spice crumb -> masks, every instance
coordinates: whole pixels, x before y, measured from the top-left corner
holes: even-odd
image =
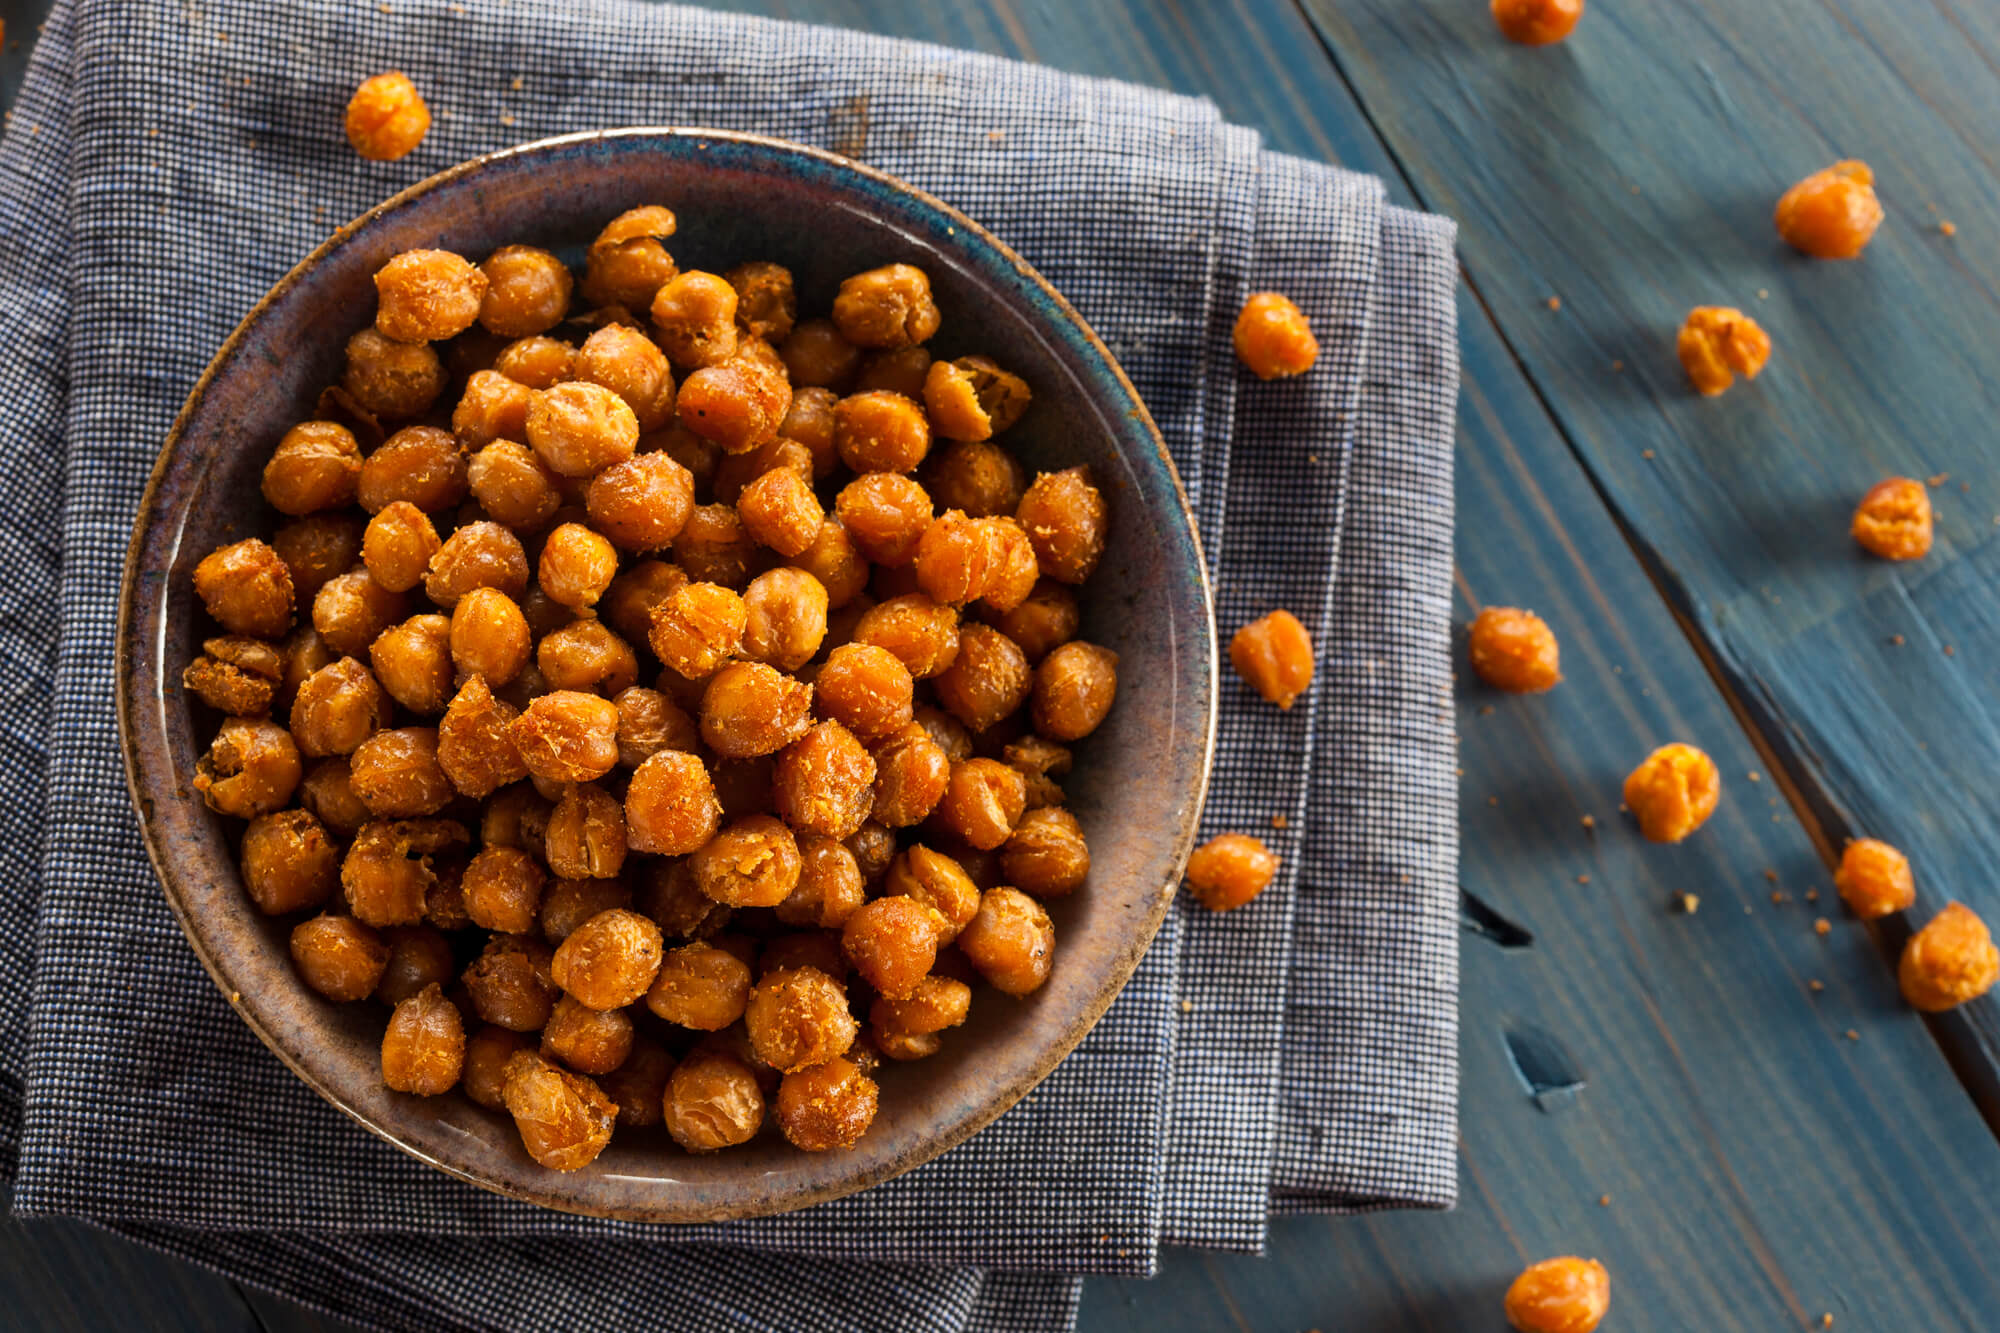
[[[1954,236],[1957,231],[1956,225],[1952,222],[1948,220],[1941,220],[1938,225],[1938,229],[1941,234],[1947,237]]]
[[[1764,300],[1768,299],[1769,295],[1768,289],[1760,289],[1756,292],[1758,300]]]
[[[1581,826],[1587,830],[1595,829],[1595,821],[1593,816],[1589,814],[1584,814],[1581,818]]]
[[[1772,883],[1776,883],[1778,879],[1778,872],[1773,868],[1766,868],[1763,872],[1765,878]]]
[[[1479,716],[1484,716],[1492,714],[1495,710],[1494,705],[1484,705],[1478,710]]]
[[[516,122],[516,118],[511,112],[502,112],[499,118],[499,122],[504,126],[513,126]]]
[[[524,80],[523,76],[517,75],[512,80],[510,86],[510,91],[522,91],[524,87]]]
[[[1624,362],[1621,360],[1614,360],[1611,364],[1611,369],[1615,372],[1622,372],[1624,368]]]
[[[1815,918],[1813,925],[1814,932],[1822,937],[1829,936],[1831,929],[1830,922],[1824,917]]]
[[[1698,909],[1700,901],[1698,896],[1692,893],[1684,892],[1678,895],[1677,905],[1682,914],[1693,915]]]
[[[1608,1193],[1599,1197],[1598,1202],[1601,1207],[1609,1207],[1611,1204],[1611,1197]]]
[[[1944,482],[1948,480],[1950,475],[1948,472],[1940,472],[1932,475],[1926,478],[1927,485],[1934,489],[1941,486]]]
[[[1948,644],[1943,647],[1943,652],[1945,656],[1950,657],[1955,656],[1955,646]]]
[[[1747,773],[1748,780],[1754,783],[1761,782],[1762,776],[1760,771],[1752,770]]]
[[[1497,806],[1498,803],[1497,796],[1490,796],[1486,799],[1489,806]]]
[[[1846,1030],[1845,1035],[1848,1040],[1852,1042],[1858,1042],[1859,1038],[1859,1034],[1857,1030],[1851,1028]]]
[[[1188,999],[1182,999],[1180,1002],[1180,1008],[1183,1013],[1191,1013],[1194,1007],[1192,1001]]]
[[[1819,895],[1817,888],[1809,888],[1804,892],[1804,897],[1807,902],[1817,902]]]
[[[1790,901],[1789,896],[1785,891],[1779,889],[1771,891],[1770,900],[1774,905],[1782,905]]]
[[[1590,874],[1585,874],[1579,874],[1576,878],[1578,884],[1589,884],[1591,880]]]
[[[1814,977],[1808,981],[1808,987],[1810,991],[1816,993],[1823,992],[1825,988],[1824,982]]]
[[[1281,812],[1274,814],[1271,818],[1271,826],[1275,829],[1282,830],[1287,828],[1289,824],[1288,816]]]
[[[1546,299],[1547,308],[1552,311],[1558,311],[1561,307],[1561,299],[1557,296],[1552,295]]]
[[[1905,642],[1905,637],[1899,633],[1891,636],[1889,642],[1891,646],[1903,646]],[[2000,524],[2000,516],[1996,516],[1996,524]]]
[[[1643,450],[1641,456],[1643,459],[1650,460],[1655,457],[1655,450],[1648,448]]]
[[[394,13],[392,7],[386,3],[382,3],[377,6],[380,13],[387,15]]]

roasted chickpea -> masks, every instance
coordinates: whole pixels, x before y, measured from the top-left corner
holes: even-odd
[[[699,730],[695,720],[667,696],[656,690],[636,686],[620,692],[612,699],[619,712],[618,741],[621,767],[635,768],[662,749],[694,753],[699,747]]]
[[[836,500],[836,512],[854,545],[870,563],[891,567],[910,564],[933,519],[932,501],[922,487],[910,478],[888,473],[874,473],[856,478],[841,490]]]
[[[883,995],[897,997],[909,994],[935,964],[941,934],[947,929],[938,913],[910,897],[897,895],[869,901],[849,916],[842,929],[842,948],[860,976]]]
[[[529,770],[515,737],[514,725],[520,715],[512,705],[494,697],[484,677],[474,674],[453,698],[438,726],[437,762],[460,794],[478,800],[526,777]]]
[[[745,529],[754,540],[788,558],[798,557],[811,547],[826,517],[808,481],[791,469],[781,468],[769,470],[746,487],[735,503]]]
[[[1677,843],[1699,828],[1715,810],[1720,795],[1720,779],[1715,764],[1704,752],[1690,745],[1676,743],[1657,748],[1625,779],[1623,800],[1638,822],[1642,835],[1653,842]]]
[[[775,470],[791,471],[808,484],[812,479],[812,456],[804,444],[778,436],[744,452],[725,455],[718,461],[712,480],[713,499],[718,503],[736,505],[747,488],[768,472]]]
[[[751,988],[751,969],[732,952],[704,942],[694,942],[667,952],[655,980],[644,998],[648,1008],[664,1021],[700,1031],[719,1031],[743,1016]]]
[[[797,568],[781,567],[755,577],[743,594],[745,617],[741,648],[744,657],[788,671],[796,671],[817,654],[826,634],[828,598],[825,588],[810,574]]]
[[[1117,653],[1079,640],[1055,648],[1035,670],[1032,694],[1032,716],[1037,733],[1062,743],[1078,740],[1096,730],[1113,704],[1117,685]]]
[[[489,332],[503,338],[516,339],[543,334],[562,321],[568,313],[573,285],[572,275],[559,258],[546,250],[520,245],[509,245],[495,251],[479,267],[488,282],[477,319]]]
[[[776,970],[764,976],[750,992],[744,1014],[747,1032],[757,1059],[783,1073],[823,1063],[847,1053],[858,1031],[841,982],[815,967]]]
[[[820,522],[807,546],[793,557],[794,564],[818,580],[827,593],[829,611],[836,611],[853,603],[866,590],[869,574],[868,566],[838,517],[827,516]]]
[[[257,716],[269,711],[284,675],[284,660],[279,651],[263,641],[237,636],[221,636],[204,640],[203,654],[183,670],[182,685],[211,707],[234,716]]]
[[[443,710],[452,696],[453,666],[449,648],[449,621],[438,615],[419,615],[387,629],[373,641],[369,651],[371,665],[380,684],[398,704],[418,714],[433,714]]]
[[[588,478],[635,455],[639,432],[638,419],[622,397],[601,385],[571,380],[535,394],[525,423],[529,443],[547,466],[564,477]]]
[[[950,759],[922,725],[910,722],[876,747],[877,781],[871,818],[890,827],[907,827],[920,822],[934,810],[944,793],[949,777]]]
[[[700,891],[685,857],[646,862],[644,882],[635,900],[635,908],[660,925],[664,935],[684,939],[713,937],[727,925],[732,915],[731,909],[710,899]]]
[[[425,922],[441,931],[459,931],[467,928],[472,924],[465,910],[462,883],[463,872],[467,859],[456,853],[447,852],[433,861],[434,880],[425,894]]]
[[[897,263],[855,275],[843,281],[833,304],[832,319],[842,337],[859,348],[898,348],[926,342],[935,333],[941,321],[926,273],[912,265]]]
[[[853,834],[868,817],[873,806],[876,766],[873,757],[839,721],[821,721],[778,756],[773,776],[773,791],[777,813],[797,830],[839,840]]]
[[[884,825],[871,819],[858,831],[843,842],[855,859],[865,883],[876,883],[886,871],[897,852],[897,842],[894,833]]]
[[[1026,811],[1000,852],[1000,869],[1007,882],[1040,899],[1069,895],[1084,883],[1090,866],[1090,852],[1077,818],[1057,805]]]
[[[1787,190],[1776,206],[1775,223],[1780,236],[1791,246],[1810,256],[1826,259],[1852,259],[1860,255],[1880,225],[1885,215],[1873,186],[1873,174],[1865,163],[1847,159],[1806,177]]]
[[[461,879],[461,890],[467,914],[473,924],[505,934],[528,934],[536,929],[547,875],[530,854],[513,847],[495,846],[482,849],[468,864]]]
[[[280,637],[290,629],[293,617],[293,586],[289,569],[276,550],[261,540],[251,538],[218,548],[202,559],[194,571],[194,586],[210,615],[231,634],[268,639]]]
[[[792,932],[767,940],[758,953],[755,971],[760,978],[782,971],[813,968],[844,984],[849,968],[840,944],[839,932],[833,928]]]
[[[292,930],[289,942],[290,953],[303,981],[316,992],[334,1001],[349,1002],[365,999],[373,992],[388,961],[388,949],[376,932],[353,917],[321,915],[301,923]]]
[[[923,594],[912,594],[888,600],[868,610],[855,626],[854,641],[884,649],[896,657],[915,679],[934,677],[950,669],[959,655],[962,637],[956,609],[938,604]],[[1026,667],[1022,672],[1022,697],[1026,697]]]
[[[700,891],[714,901],[732,907],[772,907],[785,900],[798,885],[802,864],[794,834],[780,820],[768,815],[752,815],[730,823],[690,856],[688,866]]]
[[[553,782],[593,782],[617,766],[617,708],[609,701],[593,694],[559,690],[536,697],[511,725],[510,732],[531,775]]]
[[[921,590],[940,603],[959,605],[982,599],[999,612],[1012,609],[1027,597],[1037,578],[1037,564],[1031,543],[1015,522],[1010,518],[975,519],[953,509],[935,519],[920,540],[914,560],[914,571]]]
[[[934,684],[940,704],[974,732],[984,731],[1013,713],[1029,697],[1034,677],[1020,648],[999,631],[982,624],[965,624],[958,633],[958,650],[950,666],[937,675]]]
[[[775,765],[774,755],[742,760],[721,760],[715,763],[713,773],[718,799],[722,805],[724,821],[732,821],[751,814],[772,814],[776,808],[772,788]]]
[[[1065,747],[1032,734],[1003,746],[1001,757],[1004,762],[1022,772],[1027,782],[1027,809],[1032,810],[1063,803],[1066,797],[1055,778],[1069,772],[1072,761],[1071,752]]]
[[[626,836],[631,850],[682,856],[700,849],[716,835],[722,812],[709,771],[699,755],[675,749],[662,749],[644,760],[633,772],[625,797]]]
[[[522,530],[537,529],[555,514],[561,503],[558,475],[527,447],[507,440],[498,440],[483,446],[467,465],[470,491],[490,517],[507,527]]]
[[[634,1037],[630,1055],[617,1069],[598,1077],[601,1089],[617,1106],[617,1124],[621,1127],[650,1127],[661,1123],[664,1094],[675,1062],[663,1048],[642,1037]]]
[[[811,833],[797,839],[801,865],[799,882],[793,892],[774,908],[778,920],[788,925],[837,929],[864,903],[866,887],[853,853],[841,842]],[[846,965],[842,955],[839,968],[822,967],[836,976]]]
[[[977,518],[1015,515],[1028,484],[1023,469],[1010,453],[996,444],[961,442],[948,442],[929,455],[921,471],[921,480],[936,505]]]
[[[293,426],[282,438],[262,474],[261,489],[268,502],[283,514],[299,516],[352,503],[362,463],[360,448],[350,430],[332,422],[310,421]]]
[[[291,733],[302,753],[310,757],[351,754],[358,745],[388,720],[391,702],[367,667],[353,657],[344,657],[314,672],[300,684],[290,713]]]
[[[260,815],[252,819],[242,838],[240,862],[246,891],[261,912],[278,915],[320,906],[329,898],[338,881],[340,853],[319,819],[304,809],[291,809]]]
[[[457,794],[437,759],[437,731],[424,726],[375,731],[354,750],[350,763],[350,789],[375,819],[410,819],[440,812]]]
[[[1995,948],[1988,927],[1977,914],[1960,903],[1951,902],[1906,943],[1899,964],[1899,984],[1907,1003],[1924,1012],[1943,1012],[1987,993],[2000,977],[2000,951]]]
[[[796,318],[796,300],[792,272],[781,265],[766,261],[757,261],[733,267],[723,276],[736,293],[736,320],[750,336],[774,343],[791,334]]]
[[[378,635],[401,619],[408,605],[404,596],[379,584],[366,569],[358,569],[329,580],[315,596],[312,609],[313,627],[331,650],[350,657],[365,654]]]
[[[895,733],[909,724],[913,715],[914,682],[908,669],[894,653],[877,645],[857,642],[834,648],[815,680],[815,696],[822,714],[837,721],[864,741],[872,742]]]
[[[647,917],[627,909],[613,909],[593,917],[571,933],[555,951],[551,973],[556,985],[589,1008],[600,1010],[618,1009],[633,1003],[645,995],[659,969],[664,949],[660,928]]]
[[[1691,310],[1677,336],[1677,354],[1691,382],[1703,396],[1717,396],[1733,385],[1736,373],[1753,380],[1764,367],[1772,350],[1770,339],[1757,323],[1735,308],[1702,306]]]
[[[431,114],[411,79],[401,71],[393,71],[367,78],[352,95],[345,110],[345,133],[353,149],[366,160],[395,161],[415,150],[427,133],[431,123]]]
[[[1547,624],[1533,612],[1510,607],[1487,606],[1478,613],[1470,629],[1468,643],[1470,663],[1479,677],[1494,687],[1511,693],[1541,693],[1561,682],[1558,642]]]
[[[978,912],[958,936],[957,946],[987,982],[1007,994],[1019,996],[1033,992],[1045,982],[1053,961],[1054,927],[1042,904],[1011,887],[996,887],[983,893]]]
[[[1875,839],[1859,839],[1847,843],[1834,876],[1835,885],[1842,899],[1857,917],[1870,920],[1908,909],[1915,901],[1914,881],[1908,858],[1893,846]]]
[[[460,599],[477,588],[496,588],[518,602],[528,587],[528,559],[519,539],[508,529],[490,521],[475,521],[458,528],[432,558],[424,583],[426,594],[441,607],[453,610]]]
[[[460,256],[443,250],[412,250],[394,256],[373,276],[378,298],[376,328],[386,337],[405,343],[439,342],[463,332],[476,321],[488,286],[486,276]]]
[[[882,885],[883,894],[907,897],[935,914],[939,945],[952,942],[971,920],[979,908],[980,890],[958,859],[924,845],[915,843],[896,856],[885,873]]]
[[[453,508],[464,500],[468,492],[468,458],[453,434],[428,426],[410,426],[396,432],[365,458],[357,484],[357,498],[362,507],[372,514],[401,499],[428,513],[435,513]]]
[[[601,912],[632,906],[632,894],[624,880],[619,878],[579,879],[559,878],[549,883],[540,900],[539,924],[542,936],[553,945],[559,945],[582,924]]]
[[[531,638],[526,620],[515,600],[497,588],[478,587],[460,598],[448,623],[448,640],[451,662],[464,677],[483,676],[489,684],[506,684],[527,664]]]
[[[849,385],[858,370],[863,354],[862,350],[845,339],[829,319],[810,319],[798,323],[790,334],[781,340],[777,349],[795,386],[840,390]]]
[[[1593,1333],[1607,1311],[1610,1297],[1608,1273],[1599,1261],[1564,1256],[1533,1263],[1514,1280],[1504,1298],[1504,1310],[1511,1326],[1522,1333]],[[1576,0],[1575,9],[1580,13],[1582,0]],[[1496,0],[1496,11],[1502,0]]]
[[[971,989],[964,981],[932,974],[923,978],[909,994],[898,999],[878,997],[870,1008],[870,1023],[877,1031],[908,1036],[930,1035],[962,1024],[969,1013]]]
[[[365,529],[362,555],[367,571],[375,583],[387,591],[401,593],[413,588],[422,580],[430,560],[442,544],[428,516],[407,501],[396,501],[376,513]]]
[[[611,1073],[626,1061],[633,1049],[634,1031],[631,1018],[622,1010],[597,1011],[585,1007],[566,994],[558,1000],[542,1035],[541,1052],[544,1058],[559,1059],[572,1070],[582,1074],[602,1075]]]
[[[583,524],[565,522],[549,534],[542,547],[538,570],[538,583],[545,593],[559,603],[580,611],[594,606],[617,572],[617,553],[611,542]]]
[[[484,845],[514,847],[539,858],[544,850],[547,821],[553,810],[553,803],[540,795],[530,782],[520,781],[497,792],[484,808],[481,826],[481,840]]]
[[[371,327],[354,334],[347,343],[341,387],[357,407],[381,420],[406,420],[427,414],[445,388],[447,374],[438,354],[429,344],[397,342]]]
[[[876,1116],[879,1092],[877,1084],[851,1060],[839,1058],[785,1075],[778,1090],[775,1119],[788,1142],[803,1151],[816,1152],[850,1147],[864,1135]]]
[[[1233,669],[1268,701],[1287,710],[1310,685],[1314,668],[1314,652],[1311,638],[1303,624],[1289,612],[1280,608],[1238,629],[1231,639],[1229,653]]]
[[[523,438],[533,393],[529,388],[491,370],[480,370],[471,376],[452,416],[453,434],[467,450],[479,451],[496,441],[513,441]]]
[[[978,849],[992,851],[1006,841],[1026,809],[1026,783],[1020,771],[993,759],[978,758],[952,763],[945,790],[930,817],[930,825]]]
[[[763,1125],[766,1103],[754,1073],[744,1061],[721,1050],[697,1048],[676,1067],[668,1080],[663,1102],[664,1122],[673,1140],[688,1152],[710,1152],[749,1141]]]
[[[834,408],[834,443],[843,462],[857,473],[909,473],[923,461],[930,448],[930,427],[917,403],[899,393],[878,390],[854,394],[839,401]]]
[[[951,441],[984,442],[1014,424],[1025,412],[1033,396],[1026,382],[984,356],[970,356],[947,362],[934,362],[928,369],[921,393],[933,428],[938,435]],[[1016,500],[1021,488],[1018,467],[1011,469]],[[947,499],[942,503],[976,513],[971,505]],[[999,466],[991,455],[979,455],[983,466]],[[984,512],[989,513],[1012,513],[1013,504]]]
[[[674,364],[690,368],[717,366],[736,356],[738,341],[736,323],[739,296],[727,280],[714,274],[693,270],[675,275],[658,290],[649,307],[659,336],[657,340]]]
[[[660,429],[673,417],[674,381],[666,354],[640,331],[620,324],[608,324],[594,331],[577,352],[574,364],[575,380],[601,385],[620,396],[632,410],[642,432]]]
[[[494,935],[461,977],[476,1013],[484,1021],[517,1032],[536,1032],[546,1026],[559,992],[551,974],[553,951],[542,941],[526,935]]]
[[[469,1099],[481,1106],[495,1110],[503,1110],[504,1065],[517,1052],[529,1049],[528,1039],[521,1034],[496,1025],[486,1024],[470,1037],[467,1043],[460,1084]]]
[[[704,740],[719,757],[740,759],[775,753],[802,736],[811,725],[812,687],[761,663],[732,662],[714,673],[704,691],[701,708],[701,731]]]
[[[1036,582],[1025,600],[1008,612],[988,614],[989,622],[1019,646],[1030,663],[1037,664],[1054,649],[1074,639],[1080,627],[1081,615],[1074,595],[1067,586],[1045,578]]]
[[[927,731],[952,762],[958,762],[973,756],[973,734],[956,718],[930,705],[921,705],[914,711],[914,720]]]
[[[428,891],[435,880],[434,857],[465,845],[469,835],[463,825],[445,819],[411,819],[403,820],[376,820],[362,826],[349,848],[341,866],[341,884],[352,915],[369,925],[379,927],[419,924],[425,918]]]
[[[306,776],[299,790],[301,804],[323,824],[328,831],[340,837],[351,837],[367,820],[369,813],[352,791],[349,765],[346,757],[333,757],[321,761]]]
[[[552,812],[545,834],[545,855],[551,871],[560,876],[577,879],[614,877],[622,870],[627,852],[627,832],[621,800],[590,783],[567,786]]]
[[[761,552],[742,524],[733,507],[717,504],[695,506],[674,541],[672,551],[675,560],[691,579],[736,588],[746,586],[754,568],[761,568]]]
[[[664,453],[644,453],[605,469],[591,481],[585,502],[592,523],[606,537],[628,551],[645,552],[665,549],[683,531],[693,510],[694,482],[689,471]]]
[[[1264,890],[1275,875],[1278,865],[1277,859],[1258,838],[1247,834],[1225,833],[1212,838],[1194,851],[1188,862],[1186,876],[1189,889],[1204,906],[1214,911],[1228,911],[1250,902]]]
[[[193,785],[212,811],[246,820],[280,809],[289,802],[302,777],[302,764],[292,734],[265,719],[226,718],[208,751],[199,759]]]
[[[332,651],[310,626],[306,625],[295,630],[278,647],[282,673],[272,704],[273,714],[289,718],[300,687],[311,674],[337,660]]]
[[[1088,468],[1080,465],[1060,472],[1039,474],[1023,496],[1015,516],[1032,543],[1043,576],[1074,585],[1086,581],[1103,555],[1108,533],[1108,510]]]
[[[812,461],[812,480],[826,479],[840,464],[834,441],[834,407],[840,397],[830,389],[814,386],[802,386],[795,383],[791,404],[779,428],[779,437],[805,447]]]
[[[1855,512],[1851,526],[1852,537],[1868,552],[1886,560],[1909,560],[1923,558],[1930,550],[1933,538],[1933,512],[1925,484],[1912,478],[1892,477],[1879,482],[1866,493]]]
[[[426,1096],[440,1095],[457,1084],[463,1064],[466,1042],[462,1017],[437,984],[432,984],[396,1005],[381,1044],[381,1066],[384,1085],[395,1091]]]
[[[1281,293],[1267,291],[1252,294],[1243,305],[1233,329],[1233,342],[1240,361],[1263,381],[1305,374],[1314,363],[1320,350],[1306,317],[1296,304]],[[1495,0],[1496,15],[1502,3],[1520,4],[1523,0]],[[1550,0],[1527,0],[1533,4],[1546,4]]]
[[[549,336],[531,336],[514,341],[502,350],[491,368],[520,384],[535,390],[548,389],[559,383],[573,378],[575,348],[567,342]]]
[[[881,391],[897,394],[915,404],[922,402],[925,380],[932,363],[931,353],[921,345],[873,352],[865,355],[854,381],[853,392],[858,394]]]
[[[597,612],[602,619],[629,642],[645,642],[649,639],[654,611],[670,595],[689,581],[679,567],[656,558],[630,564],[620,572],[599,602]]]
[[[579,1169],[593,1161],[608,1143],[618,1109],[589,1078],[557,1068],[536,1053],[524,1050],[510,1057],[504,1069],[503,1101],[506,1109],[513,1117],[528,1155],[541,1166],[564,1171]]]
[[[353,568],[361,559],[365,528],[360,518],[346,514],[318,513],[281,526],[273,535],[271,545],[288,571],[297,601],[307,605],[326,581]]]
[[[583,298],[592,305],[638,311],[649,309],[659,289],[676,275],[676,264],[660,242],[676,233],[677,220],[671,211],[661,206],[650,205],[632,209],[612,220],[593,242],[587,254],[587,269],[582,285]]]
[[[790,406],[790,389],[781,366],[772,366],[745,354],[733,360],[693,371],[682,386],[679,402],[680,421],[691,430],[720,446],[727,453],[741,453],[773,440]]]
[[[653,611],[649,643],[664,665],[690,680],[706,679],[722,667],[742,646],[748,619],[746,600],[727,588],[711,583],[687,583],[669,594]]]
[[[373,994],[376,1000],[395,1006],[433,986],[442,987],[451,982],[454,964],[451,944],[441,930],[429,925],[390,928],[382,933],[389,951],[386,965]]]

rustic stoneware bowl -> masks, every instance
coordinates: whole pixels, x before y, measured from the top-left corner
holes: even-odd
[[[1082,1039],[1117,994],[1160,925],[1185,863],[1207,778],[1213,738],[1215,643],[1204,570],[1182,490],[1149,416],[1106,349],[1071,307],[1008,248],[941,202],[853,162],[793,144],[710,131],[635,129],[554,139],[475,160],[416,186],[344,228],[276,286],[229,339],[195,388],[160,455],[129,552],[121,609],[119,705],[129,782],[156,870],[196,954],[256,1034],[311,1087],[378,1136],[475,1185],[555,1209],[647,1221],[711,1220],[777,1213],[847,1194],[906,1171],[957,1145],[1020,1099]],[[191,592],[191,569],[209,549],[274,526],[258,490],[261,467],[284,428],[308,416],[321,388],[339,377],[344,340],[374,317],[373,271],[398,251],[435,246],[478,257],[507,242],[540,242],[572,258],[607,219],[640,203],[668,203],[682,222],[670,246],[683,266],[718,269],[738,259],[773,258],[795,269],[804,311],[824,311],[844,274],[903,259],[927,269],[945,318],[939,353],[987,352],[1031,381],[1035,405],[1006,440],[1032,469],[1090,463],[1111,501],[1113,537],[1086,599],[1087,634],[1120,652],[1121,697],[1107,724],[1082,747],[1070,802],[1089,834],[1095,863],[1086,890],[1052,907],[1059,947],[1050,981],[1025,1002],[981,989],[970,1020],[933,1059],[883,1069],[879,1119],[851,1152],[798,1153],[769,1130],[747,1147],[701,1158],[681,1152],[658,1130],[620,1135],[593,1165],[568,1175],[536,1167],[507,1120],[455,1093],[427,1100],[386,1091],[378,1075],[381,1006],[329,1004],[298,982],[287,954],[292,919],[264,918],[247,902],[235,860],[241,824],[209,813],[189,784],[217,721],[180,688],[180,670],[213,627]]]

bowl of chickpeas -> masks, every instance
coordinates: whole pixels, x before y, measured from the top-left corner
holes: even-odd
[[[307,1084],[372,1132],[455,1177],[547,1208],[646,1221],[718,1220],[792,1210],[885,1181],[960,1143],[1020,1099],[1084,1037],[1129,977],[1165,915],[1190,849],[1213,748],[1216,645],[1201,552],[1171,460],[1135,391],[1085,322],[1018,256],[947,205],[852,161],[798,145],[711,130],[635,129],[565,137],[486,156],[424,182],[341,229],[254,308],[198,382],[159,457],[129,551],[119,627],[120,723],[130,785],[152,863],[196,954],[247,1025]]]

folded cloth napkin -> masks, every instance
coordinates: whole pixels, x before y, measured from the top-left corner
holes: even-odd
[[[1149,1273],[1162,1240],[1256,1250],[1271,1212],[1449,1204],[1454,1194],[1456,841],[1447,641],[1456,355],[1451,224],[1384,206],[1378,181],[1268,153],[1206,103],[933,47],[678,8],[493,0],[385,7],[239,0],[171,11],[121,0],[61,0],[0,147],[0,392],[13,409],[0,434],[10,491],[0,503],[0,787],[12,822],[0,856],[0,1144],[16,1151],[15,1207],[74,1214],[352,1317],[383,1325],[521,1326],[542,1312],[679,1327],[1048,1328],[1069,1322],[1079,1272]],[[1255,828],[1280,852],[1286,872],[1254,905],[1222,917],[1177,908],[1119,1002],[1057,1073],[991,1128],[938,1161],[864,1194],[784,1217],[712,1226],[652,1227],[548,1214],[451,1181],[372,1139],[304,1089],[236,1020],[186,949],[145,862],[120,776],[109,668],[119,570],[140,490],[171,417],[213,350],[261,292],[337,223],[428,173],[493,147],[575,129],[630,123],[712,124],[835,147],[946,197],[1013,244],[1076,303],[1121,358],[1172,448],[1208,542],[1222,633],[1278,604],[1301,615],[1319,643],[1319,684],[1284,714],[1228,680],[1207,829]],[[398,164],[362,163],[340,139],[341,106],[361,78],[392,66],[412,73],[438,117],[421,150]],[[1285,290],[1311,315],[1325,350],[1313,375],[1268,386],[1245,379],[1230,354],[1229,329],[1244,294]]]

